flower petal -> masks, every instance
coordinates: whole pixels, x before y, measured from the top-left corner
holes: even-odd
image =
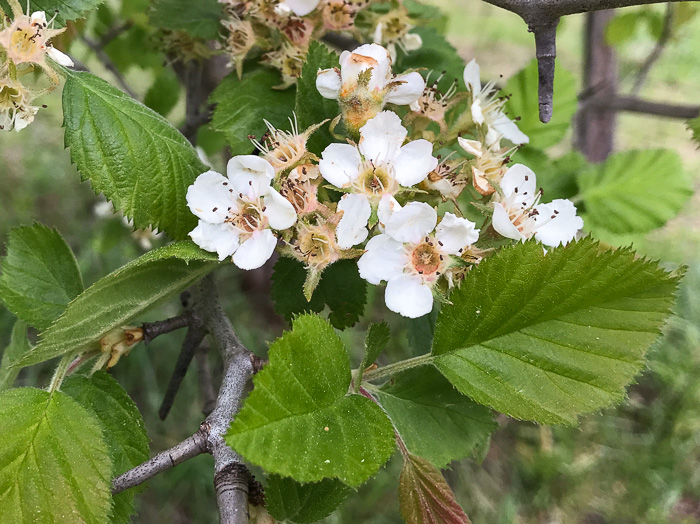
[[[365,252],[358,261],[358,267],[360,276],[372,284],[377,285],[383,280],[387,281],[395,277],[402,275],[409,262],[402,243],[396,241],[384,233],[371,238],[367,244]]]
[[[481,99],[475,99],[471,106],[472,120],[476,123],[480,125],[484,123],[485,119],[481,106]]]
[[[480,71],[479,66],[473,58],[465,67],[463,76],[466,85],[473,95],[473,96],[477,96],[481,92]]]
[[[335,69],[327,69],[317,71],[316,86],[319,92],[324,98],[331,99],[337,99],[342,84],[339,72]]]
[[[300,16],[304,16],[312,12],[318,5],[320,0],[282,0],[282,4],[288,6],[295,15]]]
[[[324,179],[335,186],[341,188],[347,185],[359,175],[359,167],[361,162],[361,158],[357,148],[349,144],[332,143],[322,152],[322,158],[319,162],[319,169]]]
[[[231,182],[236,193],[242,193],[250,198],[256,198],[266,193],[275,175],[274,167],[266,160],[256,155],[238,155],[230,159],[227,165],[227,175]]]
[[[55,48],[51,46],[48,46],[46,52],[49,57],[59,64],[65,67],[73,67],[74,65],[73,61],[69,56]]]
[[[513,196],[516,203],[516,207],[521,207],[524,203],[526,208],[531,204],[537,192],[536,174],[530,168],[522,164],[514,164],[505,173],[501,181],[501,188],[506,198]]]
[[[432,156],[433,146],[428,140],[420,139],[411,142],[401,147],[398,154],[392,163],[395,170],[395,177],[399,184],[405,187],[410,187],[420,182],[425,179],[427,175],[437,167],[438,160]]]
[[[277,192],[274,188],[270,188],[267,194],[263,198],[265,209],[264,214],[268,219],[269,226],[273,229],[280,230],[286,229],[290,227],[296,222],[297,216],[296,212],[292,204],[285,198]]]
[[[402,40],[402,44],[405,50],[410,52],[417,50],[421,48],[423,43],[422,39],[420,35],[416,33],[407,33]]]
[[[339,247],[343,249],[348,249],[364,241],[368,235],[368,231],[366,227],[371,213],[371,206],[366,196],[361,194],[347,194],[342,197],[337,206],[337,210],[344,212],[336,228],[336,234]]]
[[[219,223],[223,223],[227,216],[227,211],[231,204],[234,200],[229,191],[229,180],[221,174],[214,171],[207,171],[197,177],[194,183],[187,190],[186,198],[190,211],[204,221],[215,224]]]
[[[388,308],[393,311],[403,316],[410,318],[418,318],[431,312],[433,304],[433,297],[431,288],[428,284],[424,284],[422,278],[418,275],[410,275],[406,274],[393,278],[388,281],[385,293],[385,301]]]
[[[461,137],[457,138],[459,144],[466,152],[471,154],[478,158],[482,156],[484,151],[484,148],[481,142],[476,140],[465,139]]]
[[[547,246],[555,247],[561,244],[565,245],[573,239],[578,231],[583,227],[583,221],[581,217],[577,216],[577,210],[573,203],[567,199],[557,199],[549,203],[535,206],[539,214],[536,218],[543,218],[548,219],[544,224],[535,227],[535,238]]]
[[[239,234],[237,230],[228,223],[213,224],[200,220],[196,228],[188,234],[200,248],[210,252],[217,252],[219,260],[223,260],[233,254],[239,246]]]
[[[398,202],[393,196],[389,195],[383,195],[380,200],[377,211],[378,218],[379,222],[379,226],[382,231],[386,224],[386,223],[394,212],[402,208]]]
[[[399,242],[416,244],[420,242],[422,238],[430,234],[433,230],[437,222],[437,213],[431,206],[426,203],[420,202],[409,202],[402,208],[394,212],[386,223],[386,233]]]
[[[516,145],[529,143],[529,137],[520,130],[515,122],[511,120],[508,116],[502,113],[499,113],[495,120],[489,123],[490,126],[497,131],[499,135]]]
[[[501,204],[502,203],[494,203],[494,213],[492,219],[492,225],[495,230],[504,237],[516,240],[525,240],[525,238],[510,220],[507,212]]]
[[[277,243],[277,239],[270,229],[264,229],[266,230],[254,232],[250,238],[243,242],[233,256],[233,261],[236,266],[245,270],[250,270],[259,268],[271,257]]]
[[[407,130],[402,126],[400,117],[391,111],[382,111],[368,121],[360,130],[360,136],[359,149],[365,159],[377,164],[385,162],[392,162],[396,156],[407,135]]]
[[[442,220],[436,229],[436,238],[441,244],[441,251],[448,254],[457,254],[459,250],[475,243],[479,237],[479,230],[476,229],[476,224],[466,219],[457,216],[447,211]]]
[[[422,94],[425,88],[425,82],[422,76],[417,72],[413,72],[396,77],[393,81],[402,83],[392,88],[385,98],[385,102],[400,105],[406,105],[411,103],[417,101]]]

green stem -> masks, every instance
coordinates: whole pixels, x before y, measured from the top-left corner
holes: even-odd
[[[70,354],[65,354],[61,359],[58,364],[50,383],[48,390],[50,394],[58,390],[64,379],[65,378],[70,365],[73,361],[76,355]]]
[[[433,356],[430,354],[427,354],[401,361],[373,370],[365,372],[362,379],[368,381],[376,380],[399,373],[406,370],[423,365],[429,364],[433,360]]]

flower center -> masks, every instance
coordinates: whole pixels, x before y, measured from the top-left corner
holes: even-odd
[[[436,241],[426,236],[426,241],[416,246],[410,254],[413,269],[420,274],[426,276],[431,276],[436,274],[439,270],[442,264],[442,258],[440,252],[435,248]]]
[[[18,27],[14,30],[11,36],[11,57],[15,62],[32,61],[41,53],[44,46],[43,27],[40,23],[35,23],[25,29]]]
[[[248,202],[243,204],[240,211],[225,220],[230,223],[242,233],[252,233],[256,231],[264,229],[266,225],[266,218],[263,214],[265,208],[256,203]]]
[[[384,195],[390,195],[395,193],[398,188],[394,177],[387,165],[380,165],[376,166],[370,162],[367,162],[360,174],[353,184],[356,189],[365,194],[370,198],[379,198]]]
[[[321,268],[339,259],[334,231],[327,226],[322,225],[320,226],[307,226],[300,230],[298,240],[294,248],[299,254],[301,259],[309,266]]]
[[[8,85],[0,85],[0,111],[3,111],[15,108],[16,107],[21,104],[22,94],[19,90]]]

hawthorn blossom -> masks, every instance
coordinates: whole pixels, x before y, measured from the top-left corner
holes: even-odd
[[[391,69],[392,60],[386,48],[376,44],[367,44],[356,48],[353,52],[345,51],[340,55],[340,68],[318,70],[316,84],[319,93],[325,98],[338,100],[348,127],[352,130],[356,130],[381,111],[386,103],[401,105],[407,105],[417,100],[423,92],[426,83],[418,72],[413,72],[398,76],[393,75]]]
[[[416,101],[412,102],[409,106],[412,112],[427,118],[437,123],[443,133],[447,133],[447,125],[445,121],[446,112],[453,102],[457,89],[457,78],[444,93],[437,88],[445,73],[439,75],[435,81],[425,87],[424,91]],[[430,72],[426,80],[426,85],[430,78]]]
[[[348,31],[353,29],[356,15],[366,4],[366,2],[360,2],[345,0],[324,0],[322,11],[322,17],[325,28],[331,31]]]
[[[455,200],[461,193],[466,186],[467,182],[467,178],[462,169],[463,161],[446,158],[441,160],[434,170],[429,173],[427,177],[421,184],[421,188],[436,191],[441,194],[444,200]]]
[[[479,234],[474,223],[448,212],[437,226],[437,213],[430,205],[420,202],[409,202],[405,207],[396,209],[387,220],[384,233],[371,238],[364,253],[358,262],[360,276],[374,285],[386,280],[385,303],[390,310],[410,318],[416,318],[431,312],[433,304],[433,285],[451,264],[450,257],[461,253],[478,240]]]
[[[523,241],[534,237],[545,245],[553,247],[570,242],[583,226],[583,221],[576,213],[576,207],[569,199],[558,199],[546,204],[539,203],[542,192],[537,189],[535,173],[523,164],[514,164],[505,174],[501,183],[503,195],[494,205],[492,224],[495,231],[508,238]]]
[[[378,219],[382,224],[392,208],[398,205],[393,196],[404,188],[409,188],[421,182],[437,165],[438,161],[432,154],[433,145],[425,139],[416,140],[402,146],[407,134],[398,115],[389,111],[383,111],[369,121],[361,128],[359,146],[335,143],[326,148],[319,163],[319,168],[324,179],[337,187],[348,191],[338,203],[338,210],[344,213],[337,227],[338,242],[341,247],[346,249],[364,241],[368,235],[367,225],[374,208],[378,213]]]
[[[35,116],[40,107],[31,105],[33,96],[19,81],[11,79],[8,75],[8,77],[0,77],[0,130],[14,130],[19,132],[33,122]]]
[[[48,28],[49,23],[44,12],[40,11],[25,15],[20,4],[17,0],[8,0],[12,10],[14,20],[7,26],[7,20],[3,20],[4,28],[0,33],[0,45],[5,48],[8,59],[16,65],[27,63],[39,65],[56,85],[59,81],[55,71],[49,67],[46,61],[46,54],[62,66],[73,66],[73,62],[67,55],[56,49],[49,43],[50,39],[64,32],[67,28],[57,29]]]
[[[471,60],[466,66],[464,72],[464,81],[472,97],[471,111],[473,121],[477,124],[487,126],[486,145],[490,146],[498,142],[502,137],[517,145],[528,143],[529,139],[504,112],[505,98],[499,96],[493,82],[488,83],[482,87],[480,79],[480,69],[475,60]]]
[[[285,230],[296,222],[297,216],[293,205],[270,186],[275,174],[274,168],[265,160],[255,155],[241,155],[232,158],[227,165],[227,178],[214,171],[208,171],[200,175],[188,189],[186,196],[189,208],[199,219],[198,225],[189,235],[196,244],[207,251],[216,252],[221,260],[231,256],[234,264],[242,269],[255,269],[263,265],[271,256],[277,244],[277,238],[272,230]]]
[[[237,15],[233,14],[230,19],[223,19],[221,22],[227,32],[224,43],[223,49],[229,60],[228,67],[235,66],[239,80],[242,76],[244,60],[249,52],[254,46],[256,42],[256,36],[252,25],[249,21],[240,19]]]
[[[317,158],[309,154],[306,147],[308,139],[312,133],[318,129],[325,121],[308,128],[303,132],[299,133],[296,113],[293,120],[289,117],[291,131],[278,130],[268,121],[264,120],[268,130],[259,142],[252,136],[251,141],[261,153],[263,158],[271,164],[277,173],[295,166],[309,157]]]
[[[403,7],[393,10],[379,18],[375,27],[373,38],[374,43],[386,46],[389,53],[394,62],[396,59],[396,48],[399,47],[406,53],[419,49],[422,45],[422,40],[419,34],[408,32],[414,27],[409,16],[408,11],[404,6]]]
[[[459,145],[467,152],[475,156],[474,160],[471,164],[473,187],[482,195],[487,196],[495,193],[495,185],[500,183],[507,169],[506,163],[509,161],[509,156],[515,149],[501,148],[499,140],[487,147],[480,141],[466,139],[458,137]]]

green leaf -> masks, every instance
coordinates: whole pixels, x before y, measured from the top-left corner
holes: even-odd
[[[605,40],[608,45],[619,47],[629,41],[633,40],[636,36],[640,27],[646,22],[644,13],[640,11],[620,11],[608,24],[605,31]]]
[[[310,524],[321,520],[329,515],[344,501],[352,490],[346,485],[336,479],[324,479],[320,482],[301,484],[288,477],[281,477],[277,475],[269,475],[265,488],[265,498],[266,506],[271,516],[279,521],[287,521],[299,524]]]
[[[384,350],[390,339],[390,328],[386,322],[379,323],[370,323],[365,339],[365,352],[360,368],[362,371],[375,362],[381,352]]]
[[[558,61],[555,65],[553,112],[552,120],[546,124],[539,121],[538,82],[538,68],[537,61],[533,59],[525,68],[510,78],[501,93],[505,95],[512,95],[506,104],[507,114],[512,118],[521,117],[517,124],[520,130],[530,138],[530,145],[537,148],[543,149],[559,143],[566,135],[578,106],[576,77],[562,66]]]
[[[149,459],[149,442],[141,415],[136,405],[116,380],[104,371],[99,371],[91,377],[81,376],[70,376],[62,383],[61,390],[70,396],[95,417],[100,423],[105,441],[108,447],[112,465],[111,477],[113,478]],[[112,523],[128,523],[134,510],[134,490],[127,490],[113,497]]]
[[[51,19],[56,11],[58,12],[54,23],[56,27],[60,27],[65,26],[67,21],[75,20],[86,16],[88,12],[98,7],[105,0],[31,0],[29,12],[44,11],[48,19]],[[11,17],[11,11],[6,0],[1,0],[0,5]],[[28,2],[20,0],[21,7],[26,8]]]
[[[300,132],[327,119],[334,119],[340,112],[337,100],[329,100],[321,96],[316,87],[317,70],[338,67],[339,63],[338,56],[320,42],[312,41],[302,71],[301,77],[297,80],[297,89],[295,107]],[[323,127],[314,132],[307,144],[308,149],[319,156],[328,145],[335,141],[329,130],[329,126],[326,123]]]
[[[219,263],[211,260],[212,254],[203,252],[200,258],[195,257],[196,249],[190,241],[186,241],[154,250],[129,263],[96,282],[70,303],[65,313],[42,334],[42,340],[20,360],[19,365],[27,366],[69,353],[77,353],[96,345],[97,341],[113,328],[122,326],[163,300],[187,288],[213,269]]]
[[[411,454],[404,454],[404,464],[399,481],[399,501],[401,514],[407,524],[469,524],[470,520],[456,500],[454,494],[443,477],[440,471],[427,461]]]
[[[491,411],[458,392],[438,371],[431,367],[421,367],[401,374],[377,391],[380,403],[389,416],[409,451],[426,459],[439,468],[444,467],[452,461],[467,457],[479,445],[485,442],[496,428]]]
[[[678,153],[670,150],[652,150],[628,151],[612,155],[602,164],[591,166],[579,175],[578,182],[581,198],[585,202],[586,216],[585,222],[590,229],[601,228],[617,234],[646,232],[662,226],[680,211],[692,194],[692,181],[684,169]]]
[[[692,138],[700,148],[700,115],[698,117],[687,122],[688,128],[692,133]]]
[[[441,87],[450,85],[456,79],[462,79],[465,62],[453,46],[435,29],[431,27],[418,27],[411,32],[420,35],[423,43],[420,48],[407,54],[399,50],[396,67],[393,72],[399,72],[411,69],[422,69],[427,68],[433,72],[431,79],[435,79],[445,70],[444,78],[441,83]]]
[[[221,21],[223,17],[222,6],[217,0],[198,0],[194,2],[190,0],[155,0],[152,5],[152,9],[149,18],[152,25],[159,28],[169,30],[182,30],[194,37],[209,39],[218,39],[221,27]]]
[[[275,264],[272,280],[271,296],[275,304],[275,310],[289,322],[298,314],[304,312],[320,313],[327,305],[330,310],[329,319],[335,328],[342,329],[353,326],[362,315],[366,301],[367,283],[359,275],[356,262],[352,260],[341,260],[334,263],[324,270],[320,282],[316,288],[310,301],[304,297],[303,286],[306,276],[306,271],[300,262],[282,256]]]
[[[72,251],[57,231],[37,223],[32,226],[24,226],[11,229],[7,245],[7,255],[0,265],[2,272],[0,276],[0,297],[7,308],[17,316],[38,329],[44,329],[63,313],[68,303],[83,290],[82,278]]]
[[[240,81],[235,72],[227,75],[211,96],[211,102],[216,104],[212,120],[212,127],[225,135],[231,147],[231,155],[249,154],[255,149],[247,136],[253,135],[259,138],[267,131],[264,120],[268,121],[277,128],[287,128],[295,103],[295,90],[291,88],[283,90],[274,89],[280,82],[279,73],[273,70],[261,68],[244,74]]]
[[[392,454],[394,447],[394,433],[390,422],[378,405],[361,395],[348,394],[351,377],[348,355],[341,341],[327,322],[316,316],[305,315],[295,318],[292,330],[271,344],[268,363],[254,378],[254,389],[233,422],[226,438],[228,444],[248,460],[269,472],[291,477],[300,482],[313,482],[332,476],[351,486],[360,485],[378,470]]]
[[[625,387],[643,367],[645,352],[656,338],[673,302],[678,278],[665,272],[654,263],[638,258],[628,249],[601,252],[598,244],[588,237],[567,246],[551,249],[545,254],[541,244],[531,241],[503,249],[474,268],[463,284],[450,295],[451,305],[444,305],[438,317],[433,348],[434,364],[461,392],[512,417],[546,423],[575,424],[577,415],[590,412],[623,399]]]
[[[22,319],[17,319],[12,330],[10,342],[3,352],[0,364],[0,391],[11,387],[15,380],[19,372],[19,368],[15,367],[15,365],[25,353],[29,351],[31,347],[27,335],[27,331],[28,325]]]
[[[0,461],[0,512],[3,522],[18,523],[50,522],[72,524],[77,522],[102,523],[107,521],[110,510],[110,483],[111,465],[107,447],[103,440],[100,426],[93,416],[66,394],[59,392],[52,393],[32,388],[19,388],[0,393]]]
[[[83,180],[89,180],[95,192],[102,193],[139,228],[153,227],[165,232],[175,239],[183,239],[196,226],[197,220],[187,207],[185,197],[187,189],[199,175],[208,169],[199,159],[195,150],[184,137],[163,117],[94,75],[66,70],[67,79],[63,91],[63,105],[66,146],[71,148],[71,160],[75,162]]]

